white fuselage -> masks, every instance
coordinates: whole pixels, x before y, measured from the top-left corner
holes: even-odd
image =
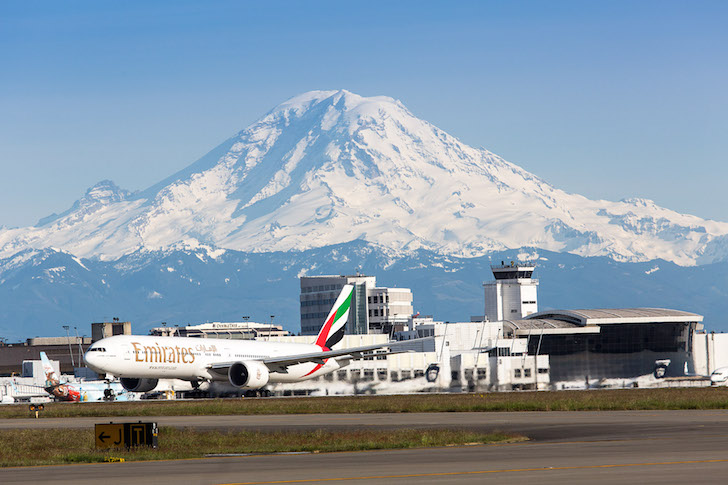
[[[85,354],[85,361],[89,367],[95,371],[120,377],[161,379],[172,378],[193,381],[213,380],[222,381],[227,380],[227,375],[213,370],[213,366],[238,362],[252,362],[277,357],[308,354],[321,351],[321,347],[311,344],[302,344],[221,339],[119,335],[103,339],[94,343]],[[285,372],[270,372],[269,382],[295,382],[316,377],[333,371],[341,367],[335,359],[327,359],[323,365],[309,362],[289,366]]]

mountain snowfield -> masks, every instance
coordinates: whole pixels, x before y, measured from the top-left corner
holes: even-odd
[[[185,169],[141,192],[130,193],[105,180],[93,187],[67,211],[43,219],[34,227],[0,229],[0,259],[28,249],[58,248],[77,257],[111,261],[138,251],[207,247],[213,259],[228,249],[248,252],[301,251],[358,240],[373,244],[394,256],[421,250],[462,257],[474,257],[511,248],[530,247],[585,256],[607,256],[617,261],[638,262],[661,259],[687,266],[728,260],[728,223],[712,221],[658,207],[652,201],[634,198],[618,202],[594,200],[559,190],[532,174],[486,150],[473,148],[409,112],[399,101],[386,97],[363,97],[344,91],[313,91],[292,98]]]

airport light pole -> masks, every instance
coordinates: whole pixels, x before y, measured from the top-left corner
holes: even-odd
[[[67,341],[69,349],[69,354],[71,358],[72,363],[72,367],[76,368],[75,367],[75,362],[73,357],[73,353],[70,340],[69,330],[70,326],[68,325],[63,325],[63,327],[66,331],[67,335]]]
[[[82,339],[79,338],[78,331],[76,326],[74,326],[74,328],[79,348],[79,366],[83,366],[83,356]]]

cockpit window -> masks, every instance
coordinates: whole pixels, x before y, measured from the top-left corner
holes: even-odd
[[[102,347],[96,347],[88,349],[88,352],[106,352],[106,349]]]

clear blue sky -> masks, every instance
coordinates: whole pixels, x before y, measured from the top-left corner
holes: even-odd
[[[400,99],[416,114],[472,145],[484,147],[529,170],[558,187],[594,198],[647,197],[673,210],[728,221],[725,190],[728,171],[728,1],[484,2],[367,1],[361,2],[98,2],[6,2],[0,3],[0,225],[28,225],[53,212],[63,211],[91,185],[107,177],[128,190],[142,189],[187,165],[288,97],[313,89],[348,89],[362,95],[386,95]]]

